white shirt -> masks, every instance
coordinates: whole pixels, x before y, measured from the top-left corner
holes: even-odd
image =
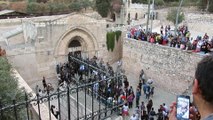
[[[128,106],[123,105],[123,111],[128,111],[129,107],[128,109]]]
[[[135,115],[136,116],[131,116],[130,120],[139,120],[137,116]]]

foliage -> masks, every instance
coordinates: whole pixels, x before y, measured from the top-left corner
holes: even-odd
[[[68,5],[67,5],[64,3],[55,3],[56,5],[56,10],[54,14],[57,13],[64,12],[69,10]]]
[[[155,5],[160,6],[164,5],[164,3],[165,5],[164,0],[155,0]]]
[[[115,31],[116,39],[117,43],[122,33],[122,31],[118,30],[119,31]]]
[[[36,0],[28,0],[29,3],[34,2],[36,2]]]
[[[176,9],[172,9],[168,12],[167,16],[167,20],[168,20],[174,23],[175,24],[176,23],[176,19],[177,11]],[[179,15],[178,24],[182,22],[185,18],[184,13],[180,12]]]
[[[110,50],[113,51],[114,50],[115,42],[115,32],[108,32],[107,35],[107,48],[109,52]]]
[[[6,3],[2,2],[0,4],[0,10],[8,9],[9,7],[10,6]]]
[[[82,8],[82,6],[80,2],[73,2],[68,5],[70,6],[68,6],[71,11],[80,11]]]
[[[132,3],[140,3],[147,4],[148,2],[148,0],[132,0]]]
[[[211,0],[209,2],[209,4],[208,11],[212,13],[213,13],[213,1]]]
[[[39,6],[39,8],[38,13],[42,15],[48,14],[50,12],[49,7],[48,5],[44,3],[40,3]]]
[[[198,0],[198,7],[203,10],[207,9],[206,8],[206,2],[203,0]]]
[[[92,6],[92,2],[88,0],[83,0],[81,3],[82,8],[86,9],[87,8]]]
[[[41,3],[45,3],[49,0],[38,0],[35,2]]]
[[[0,84],[0,93],[1,103],[4,105],[12,104],[12,100],[16,100],[16,102],[20,102],[24,99],[20,89],[18,87],[18,82],[15,77],[11,74],[11,65],[10,65],[5,57],[0,57]],[[13,113],[14,115],[13,110],[9,112],[4,112],[2,119],[5,120],[11,120],[15,119]],[[18,117],[20,119],[24,119],[25,116],[21,115],[23,114],[23,110],[21,109],[17,111]]]
[[[111,51],[109,50],[113,51],[115,46],[115,38],[118,43],[118,41],[122,33],[119,29],[118,31],[112,32],[108,32],[106,36],[107,37],[107,41],[106,42],[108,51]]]
[[[96,9],[101,16],[103,17],[107,17],[108,13],[110,9],[110,2],[112,1],[108,0],[96,0],[96,4],[94,5],[96,5]]]
[[[39,3],[34,2],[30,2],[27,6],[27,13],[32,14],[38,13],[40,7]]]

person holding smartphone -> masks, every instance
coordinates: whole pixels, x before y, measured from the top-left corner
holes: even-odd
[[[198,110],[200,114],[202,120],[213,120],[213,55],[210,55],[206,56],[198,63],[195,74],[195,80],[194,80],[192,89],[193,101],[194,104]],[[169,116],[169,120],[179,120],[177,117],[177,106],[178,108],[177,103],[173,103],[171,107],[170,115]],[[193,113],[190,108],[190,119],[192,120],[196,120],[192,113]]]

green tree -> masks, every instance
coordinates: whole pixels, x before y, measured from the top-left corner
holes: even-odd
[[[211,0],[210,0],[208,4],[209,4],[208,9],[209,12],[213,13],[213,1]]]
[[[167,16],[167,20],[168,20],[174,23],[175,25],[176,21],[177,11],[176,9],[172,9],[168,12]],[[185,18],[184,13],[180,12],[179,15],[178,24],[182,22]]]
[[[198,7],[202,10],[206,10],[207,6],[208,0],[198,0]]]
[[[39,3],[34,2],[30,2],[29,4],[28,2],[27,9],[27,13],[32,14],[39,13],[40,7]]]
[[[11,105],[13,100],[16,100],[16,102],[23,102],[24,96],[23,98],[23,93],[21,91],[18,87],[18,82],[14,76],[13,75],[11,69],[11,65],[10,65],[5,57],[0,57],[0,91],[1,104],[5,106],[2,107],[8,106],[6,105]],[[4,110],[4,113],[2,117],[2,120],[13,120],[15,119],[14,114],[13,108],[9,110],[8,109],[6,113]],[[25,109],[19,109],[16,111],[19,119],[26,119],[26,117],[24,113],[25,112],[27,112],[23,110]],[[23,106],[19,106],[19,108],[25,107]]]
[[[81,3],[77,1],[75,2],[73,2],[68,5],[70,6],[68,6],[71,11],[80,11],[83,7]]]
[[[36,0],[28,0],[29,3],[34,2],[36,2]]]
[[[164,5],[164,0],[155,0],[155,5],[160,6]]]
[[[148,0],[132,0],[132,3],[140,3],[147,4],[148,2]]]
[[[108,14],[111,8],[110,4],[111,2],[111,0],[96,0],[96,4],[94,5],[96,5],[96,9],[101,16],[103,17],[107,17]]]
[[[82,4],[82,9],[83,7],[86,11],[86,7],[87,8],[92,6],[92,2],[88,0],[83,0],[81,4]]]

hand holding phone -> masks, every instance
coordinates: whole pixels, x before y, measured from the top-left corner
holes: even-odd
[[[189,120],[189,116],[190,112],[189,114],[190,104],[190,97],[188,96],[183,95],[179,95],[178,97],[177,95],[177,106],[176,104],[177,111],[176,116],[178,120]]]

